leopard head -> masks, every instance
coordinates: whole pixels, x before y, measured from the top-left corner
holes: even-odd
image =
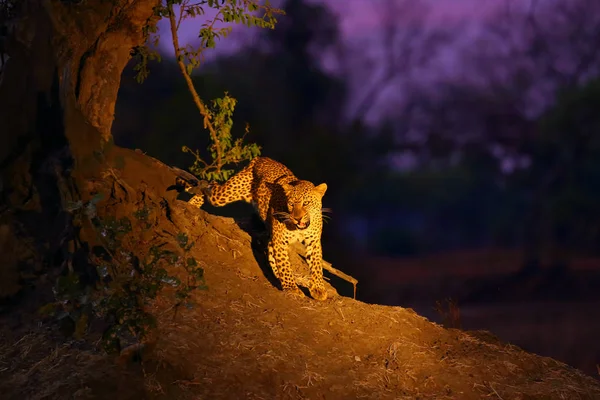
[[[315,186],[311,183],[307,181],[299,181],[288,184],[281,184],[287,199],[287,204],[288,210],[286,222],[298,229],[305,229],[310,226],[311,220],[321,217],[322,199],[327,189],[327,185],[325,183]]]

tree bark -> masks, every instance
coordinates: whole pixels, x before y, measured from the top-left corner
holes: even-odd
[[[86,244],[90,236],[87,226],[75,227],[70,214],[64,210],[67,202],[88,201],[94,193],[92,181],[101,177],[112,149],[111,127],[122,72],[130,58],[132,48],[143,43],[143,26],[154,23],[153,10],[160,0],[87,0],[79,4],[56,0],[21,0],[6,42],[6,52],[9,57],[0,80],[0,212],[0,299],[12,296],[38,275],[72,260],[72,253]]]

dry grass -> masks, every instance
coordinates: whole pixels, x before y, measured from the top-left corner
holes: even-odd
[[[116,395],[123,399],[134,398],[143,390],[144,382],[140,376],[128,371],[117,368],[111,360],[93,351],[81,349],[78,343],[72,342],[58,344],[45,329],[27,333],[18,339],[8,331],[3,329],[0,347],[0,391],[3,399],[54,399],[63,398],[86,399],[101,395],[108,397]]]
[[[213,275],[212,291],[200,295],[198,310],[187,310],[175,318],[164,316],[157,355],[170,364],[179,363],[192,375],[185,387],[188,396],[203,395],[212,398],[306,398],[392,398],[480,399],[485,397],[503,399],[535,399],[539,398],[592,399],[600,396],[600,386],[592,379],[556,361],[526,353],[516,347],[503,344],[491,335],[484,333],[467,334],[457,330],[448,330],[431,323],[407,309],[370,305],[339,297],[324,303],[317,303],[308,299],[287,298],[262,279],[226,285]],[[224,274],[235,274],[235,266],[220,271]]]
[[[152,353],[146,354],[143,363],[118,368],[112,360],[77,342],[62,343],[46,329],[34,328],[22,334],[4,329],[0,348],[0,392],[8,399],[122,398],[197,399],[476,399],[600,399],[600,382],[559,362],[527,353],[514,346],[503,344],[489,333],[467,333],[433,324],[409,309],[365,304],[348,298],[334,297],[325,302],[285,296],[267,281],[250,248],[250,237],[229,220],[207,215],[167,197],[171,204],[170,223],[197,241],[192,255],[204,265],[208,290],[193,294],[197,305],[191,309],[173,307],[167,294],[156,301],[152,309],[160,321]],[[151,186],[151,179],[126,170],[122,177],[134,189],[143,180]],[[136,167],[135,158],[145,156],[128,154],[128,166]],[[305,270],[297,256],[293,261],[303,275]],[[162,176],[165,187],[171,182]]]

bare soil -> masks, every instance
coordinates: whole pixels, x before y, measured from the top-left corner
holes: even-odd
[[[284,295],[273,283],[260,250],[260,236],[248,234],[250,224],[208,214],[176,199],[176,193],[165,191],[176,179],[171,169],[157,161],[138,153],[118,149],[118,154],[126,158],[126,166],[113,177],[89,185],[115,194],[102,205],[105,212],[130,213],[141,201],[155,206],[155,236],[168,236],[177,231],[187,232],[196,243],[193,253],[204,268],[208,290],[194,293],[194,308],[174,308],[168,290],[151,306],[160,323],[155,339],[142,355],[142,360],[103,355],[91,339],[78,341],[63,338],[52,324],[40,323],[28,301],[2,318],[0,328],[0,396],[4,399],[351,399],[600,399],[600,382],[558,361],[525,352],[514,346],[503,343],[488,332],[467,332],[446,328],[430,322],[410,309],[369,304],[338,296],[331,287],[331,298],[324,302]],[[299,256],[294,256],[299,275],[306,274],[305,264]],[[41,282],[38,291],[45,290]]]

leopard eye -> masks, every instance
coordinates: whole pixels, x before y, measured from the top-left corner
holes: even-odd
[[[309,201],[307,200],[306,199],[303,203],[303,206],[308,206],[309,205]]]

